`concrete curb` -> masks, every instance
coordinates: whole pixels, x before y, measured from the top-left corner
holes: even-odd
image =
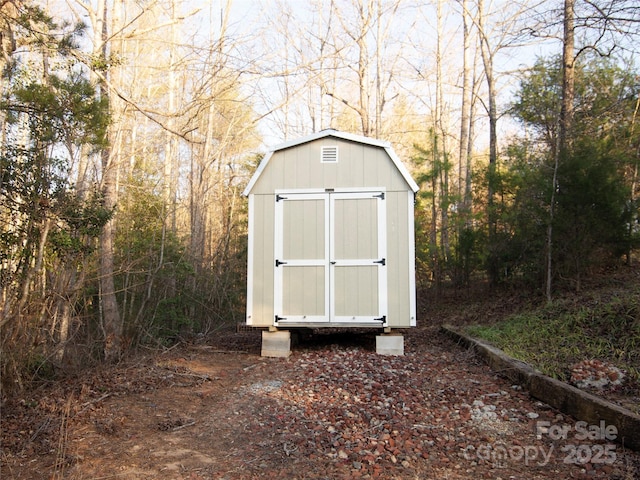
[[[619,443],[624,447],[640,452],[640,416],[620,406],[560,381],[544,375],[527,364],[510,357],[495,347],[483,341],[470,337],[450,326],[441,326],[442,331],[458,343],[477,352],[492,369],[519,384],[528,391],[532,397],[544,402],[560,411],[588,424],[600,426],[602,421],[607,425],[614,425],[618,431],[618,435],[615,441]]]

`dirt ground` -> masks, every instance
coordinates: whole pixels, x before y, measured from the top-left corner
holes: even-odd
[[[640,455],[613,441],[614,432],[606,425],[583,425],[539,402],[482,364],[471,354],[442,336],[436,328],[420,328],[407,332],[404,357],[377,356],[371,334],[320,334],[297,345],[288,359],[260,358],[260,332],[226,333],[212,342],[177,346],[168,351],[149,354],[32,392],[3,406],[0,476],[4,479],[320,479],[351,478],[407,479],[640,479]]]

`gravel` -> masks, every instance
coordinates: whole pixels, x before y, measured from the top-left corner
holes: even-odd
[[[575,421],[530,398],[527,393],[496,375],[467,352],[454,345],[440,342],[413,343],[409,337],[405,357],[381,356],[362,345],[335,344],[297,348],[289,359],[269,359],[263,361],[274,377],[248,389],[256,398],[251,403],[256,407],[250,427],[253,435],[262,439],[261,447],[270,450],[271,461],[261,464],[271,466],[278,455],[289,468],[299,464],[304,470],[286,470],[289,475],[296,472],[302,478],[640,478],[639,457],[606,440],[587,441],[576,437]],[[568,426],[566,438],[558,439],[542,434],[539,421],[549,425]],[[251,473],[264,477],[266,472],[259,467]],[[242,453],[251,458],[250,450]],[[305,470],[304,465],[316,470]]]
[[[373,335],[318,334],[295,347],[289,359],[260,358],[259,335],[220,337],[216,345],[195,346],[98,370],[73,381],[56,383],[38,392],[37,402],[29,398],[2,409],[2,475],[19,480],[45,476],[53,478],[136,478],[208,480],[277,479],[611,479],[628,480],[640,478],[640,456],[613,442],[607,425],[586,426],[534,399],[433,328],[426,327],[409,330],[405,338],[405,356],[397,357],[376,355]]]

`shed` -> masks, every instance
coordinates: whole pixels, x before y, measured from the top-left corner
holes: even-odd
[[[246,325],[268,329],[263,335],[263,356],[284,356],[289,354],[290,330],[295,328],[350,327],[376,327],[388,335],[394,330],[416,326],[414,212],[414,196],[419,188],[388,142],[334,130],[323,131],[278,145],[266,154],[242,194],[248,197],[249,217]],[[398,338],[394,338],[391,353],[398,353]],[[385,354],[383,345],[377,350]]]

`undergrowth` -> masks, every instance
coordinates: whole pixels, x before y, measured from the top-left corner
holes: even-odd
[[[628,285],[623,289],[594,292],[584,296],[559,300],[542,307],[511,315],[493,325],[476,325],[467,327],[468,333],[490,342],[511,356],[528,363],[547,375],[565,381],[570,378],[570,366],[583,360],[599,359],[608,362],[627,372],[626,393],[636,396],[640,395],[640,285]]]

